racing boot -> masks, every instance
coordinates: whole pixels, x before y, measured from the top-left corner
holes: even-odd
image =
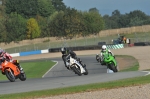
[[[106,63],[102,61],[101,64],[102,65],[106,65]]]
[[[71,69],[67,66],[64,66],[69,70]]]

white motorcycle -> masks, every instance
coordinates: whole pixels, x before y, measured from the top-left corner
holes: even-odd
[[[86,69],[86,65],[84,64],[82,64],[78,61],[70,56],[70,54],[66,57],[66,61],[64,62],[66,62],[66,66],[70,68],[68,69],[71,70],[75,72],[76,75],[77,73],[80,77],[82,74],[87,75],[88,75],[88,70]]]

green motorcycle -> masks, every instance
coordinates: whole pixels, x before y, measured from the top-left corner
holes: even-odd
[[[116,58],[115,60],[114,55],[113,57],[110,53],[106,52],[103,54],[103,61],[104,63],[107,67],[108,68],[114,72],[118,72]]]

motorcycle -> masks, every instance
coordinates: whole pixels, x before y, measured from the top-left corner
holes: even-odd
[[[85,75],[88,75],[88,70],[86,69],[86,65],[85,64],[81,64],[81,60],[79,59],[77,60],[71,57],[70,53],[66,58],[65,65],[66,63],[66,65],[69,69],[70,70],[74,71],[76,75],[77,73],[80,77],[83,73]]]
[[[21,71],[17,65],[18,64],[19,64],[18,60],[16,60],[16,63],[10,62],[4,59],[3,59],[1,64],[1,68],[0,69],[3,75],[7,75],[6,76],[10,82],[15,82],[15,80],[19,78],[21,81],[25,81],[26,79],[26,75],[24,71],[23,72],[23,68]]]
[[[117,66],[117,62],[115,58],[114,59],[114,55],[113,57],[110,53],[104,53],[103,58],[104,65],[105,63],[107,67],[108,68],[114,72],[118,72]]]
[[[100,62],[100,58],[99,54],[96,54],[96,58],[97,62]]]

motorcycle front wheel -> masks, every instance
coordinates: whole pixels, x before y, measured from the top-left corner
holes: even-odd
[[[15,82],[15,77],[11,69],[9,72],[6,68],[5,73],[6,77],[12,82]]]
[[[74,72],[80,76],[82,75],[79,68],[77,68],[74,66],[73,65],[72,69]]]
[[[19,78],[21,81],[25,81],[26,80],[26,76],[25,72],[23,73],[21,73]]]
[[[99,57],[100,59],[99,55],[96,55],[96,59],[98,63],[100,61]]]
[[[85,71],[84,75],[88,75],[88,70],[85,68],[84,68],[86,72]]]
[[[118,72],[118,70],[116,66],[115,66],[113,62],[111,65],[110,63],[110,69],[114,71],[112,72]]]
[[[85,73],[82,74],[87,75],[88,75],[88,71],[85,64],[84,65]]]

